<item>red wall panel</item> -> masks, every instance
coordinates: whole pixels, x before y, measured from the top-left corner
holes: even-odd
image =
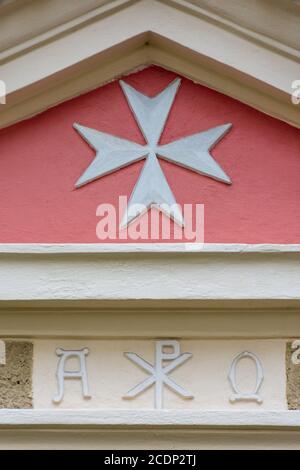
[[[117,204],[119,195],[130,195],[144,162],[136,163],[78,189],[73,185],[92,160],[95,153],[71,126],[74,122],[144,144],[144,141],[119,85],[116,81],[57,106],[0,132],[0,243],[90,243],[99,242],[96,236],[96,208],[101,202]],[[183,78],[161,140],[165,143],[230,121],[234,126],[212,151],[212,155],[232,180],[231,186],[216,181],[160,160],[161,165],[178,203],[203,203],[205,210],[205,242],[214,243],[300,243],[300,131],[222,94]],[[125,77],[125,81],[149,96],[154,96],[170,83],[177,75],[155,66]]]

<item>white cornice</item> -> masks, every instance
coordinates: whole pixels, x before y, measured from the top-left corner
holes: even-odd
[[[95,8],[91,8],[88,1],[86,4],[86,9],[81,9],[76,13],[76,8],[73,9],[73,13],[60,11],[56,18],[55,22],[53,18],[50,24],[44,16],[40,18],[42,22],[45,22],[43,32],[37,35],[35,29],[36,26],[33,21],[31,30],[26,33],[26,40],[22,41],[18,40],[18,31],[15,35],[15,41],[10,44],[10,47],[0,49],[0,64],[12,59],[17,56],[56,39],[62,35],[66,35],[71,33],[77,29],[95,21],[100,20],[107,15],[111,15],[120,10],[140,0],[99,0],[92,3],[100,4]],[[50,9],[49,13],[53,13],[51,8],[55,7],[54,2],[48,4],[46,8]],[[30,12],[34,11],[35,7],[33,2]],[[37,18],[39,15],[39,11],[35,12]],[[22,13],[15,10],[16,15]],[[65,4],[70,2],[64,0]],[[36,8],[41,5],[36,4]],[[44,6],[42,12],[45,13]],[[41,29],[40,24],[38,31]]]
[[[169,4],[182,9],[190,14],[199,16],[226,29],[233,31],[237,34],[256,42],[275,51],[279,51],[284,55],[290,56],[296,60],[300,60],[300,52],[299,48],[293,47],[287,44],[282,36],[280,36],[282,32],[276,28],[273,32],[273,37],[271,37],[261,29],[248,27],[227,18],[230,17],[230,9],[226,18],[224,15],[224,9],[216,6],[215,4],[213,9],[207,9],[207,2],[203,5],[202,1],[198,0],[198,3],[187,0],[157,0]],[[247,8],[247,12],[250,16],[253,14],[258,15],[257,5],[255,6],[249,2],[243,6]],[[272,15],[271,7],[268,14],[269,20]],[[273,18],[278,20],[278,16],[274,15],[274,9],[273,11]],[[266,10],[259,13],[266,14]],[[278,37],[276,39],[276,33]],[[295,13],[294,11],[291,15]]]
[[[42,35],[35,35],[2,52],[3,63],[0,67],[0,78],[7,83],[7,104],[0,107],[0,126],[4,127],[40,112],[49,107],[90,90],[136,68],[153,63],[163,66],[248,104],[266,113],[300,127],[300,108],[291,104],[291,82],[299,77],[299,51],[289,45],[227,19],[203,6],[181,0],[116,0],[108,3],[101,1],[101,5],[71,19],[66,15],[66,22],[46,30]],[[37,3],[32,1],[33,9]],[[0,17],[0,39],[1,35],[1,21]]]
[[[213,5],[206,1],[198,0],[156,0],[161,3],[183,10],[192,15],[201,17],[211,22],[220,24],[224,27],[263,43],[271,48],[280,50],[284,53],[289,54],[296,58],[300,56],[299,47],[292,47],[289,35],[298,32],[285,28],[281,29],[277,27],[272,30],[272,38],[264,28],[266,25],[262,18],[268,13],[269,24],[272,18],[277,22],[280,18],[280,11],[283,10],[287,16],[286,22],[289,14],[291,20],[300,15],[299,9],[291,3],[287,9],[287,3],[282,1],[282,8],[278,0],[275,9],[273,4],[268,11],[257,3],[251,4],[245,0],[241,1],[243,16],[237,7],[233,8],[232,1],[227,2],[227,16],[224,15],[224,7],[218,3]],[[23,24],[15,33],[9,47],[1,47],[0,62],[14,55],[33,47],[39,46],[45,41],[53,40],[61,34],[66,34],[93,21],[100,19],[104,16],[113,14],[117,11],[142,0],[93,0],[87,1],[78,8],[78,4],[71,3],[73,0],[64,0],[64,5],[60,4],[60,10],[53,14],[57,6],[55,2],[50,2],[42,7],[43,16],[39,18],[43,26],[44,33],[38,34],[42,26],[33,21],[29,30],[22,31]],[[11,0],[6,0],[2,7],[2,16],[8,8],[11,16],[18,20],[18,15],[24,16],[24,8],[37,16],[40,14],[39,9],[41,5],[39,0],[31,1],[30,9],[27,4],[28,0],[19,1]],[[260,20],[260,29],[255,23],[255,28],[244,25],[246,17],[249,21],[249,16]],[[233,11],[239,22],[228,19]],[[24,41],[20,41],[19,35],[28,38]],[[67,7],[72,4],[71,12]]]
[[[6,245],[1,247],[0,260],[0,301],[41,301],[45,300],[68,301],[95,300],[100,301],[142,300],[221,301],[271,300],[288,302],[300,300],[300,254],[298,245],[280,246],[265,245],[253,247],[243,245],[219,246],[209,246],[204,250],[195,251],[190,245],[187,250],[182,246],[165,247],[161,246],[105,246],[85,245],[73,246],[27,245],[20,246]]]
[[[0,245],[0,258],[2,254],[22,254],[49,255],[54,254],[58,255],[71,254],[111,254],[115,253],[118,254],[125,253],[134,255],[136,253],[147,253],[156,254],[171,253],[174,255],[188,253],[213,253],[211,254],[224,253],[228,254],[233,253],[255,253],[264,255],[267,253],[296,253],[300,254],[300,244],[222,244],[204,243],[206,244],[192,243],[115,243],[83,244],[77,243],[61,244],[57,243],[51,244],[30,243],[26,244],[5,243]]]

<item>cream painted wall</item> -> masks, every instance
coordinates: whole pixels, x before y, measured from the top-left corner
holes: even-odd
[[[153,364],[155,340],[128,340],[116,339],[94,340],[34,340],[34,369],[33,376],[34,408],[73,409],[154,409],[154,390],[151,388],[134,399],[124,400],[122,395],[148,375],[122,355],[126,351],[135,352]],[[182,352],[191,352],[194,357],[170,374],[174,380],[194,394],[194,399],[185,400],[165,388],[164,393],[165,408],[172,409],[203,410],[283,410],[287,408],[285,394],[285,340],[249,340],[245,339],[233,340],[195,340],[185,339],[180,342]],[[233,404],[229,402],[231,391],[227,376],[232,359],[245,349],[258,355],[263,365],[265,378],[261,388],[262,405],[255,402],[237,402]],[[68,349],[80,349],[87,346],[90,352],[86,359],[90,387],[91,399],[82,399],[80,380],[70,379],[65,381],[65,395],[61,404],[54,404],[52,399],[58,389],[55,375],[58,359],[55,353],[57,347]],[[253,362],[245,358],[238,366],[238,380],[242,390],[252,390],[255,378]],[[70,361],[69,368],[77,366]]]

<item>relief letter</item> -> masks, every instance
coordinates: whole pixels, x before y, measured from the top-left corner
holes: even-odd
[[[62,401],[64,394],[64,379],[80,379],[82,384],[82,394],[84,398],[91,398],[88,388],[88,382],[85,356],[89,353],[89,348],[84,348],[80,350],[65,350],[61,348],[56,349],[56,353],[60,358],[58,363],[56,375],[57,379],[58,387],[58,391],[57,395],[53,399],[53,403],[59,403]],[[77,358],[79,365],[79,370],[66,370],[65,365],[66,361],[71,358]]]

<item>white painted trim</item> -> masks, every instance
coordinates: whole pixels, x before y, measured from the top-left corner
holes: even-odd
[[[95,88],[135,68],[153,63],[163,66],[205,85],[222,92],[275,117],[300,127],[299,107],[291,105],[291,83],[297,76],[299,68],[299,52],[277,40],[240,27],[238,22],[231,24],[221,15],[214,15],[204,7],[198,8],[183,0],[169,1],[145,0],[119,2],[111,2],[111,11],[99,12],[97,8],[87,15],[91,18],[85,21],[85,15],[58,27],[61,32],[55,36],[53,29],[47,30],[45,35],[34,34],[32,40],[37,42],[17,53],[12,50],[0,65],[0,76],[7,84],[7,104],[1,108],[0,126],[4,127],[18,121],[29,117],[61,102]],[[271,7],[267,16],[280,18],[279,12]],[[272,62],[272,72],[265,66]],[[259,16],[259,11],[255,8],[252,13]],[[23,47],[20,40],[17,47]],[[34,64],[44,64],[40,68]],[[0,17],[0,40],[1,36],[1,21]],[[294,18],[290,11],[290,19]]]
[[[287,45],[280,34],[282,34],[277,30],[273,30],[273,37],[269,36],[266,31],[262,32],[261,30],[248,27],[245,26],[241,20],[245,20],[245,17],[241,18],[239,22],[231,21],[232,5],[228,5],[228,0],[227,1],[227,16],[224,16],[224,11],[215,4],[211,11],[198,0],[198,5],[188,0],[165,0],[166,2],[184,10],[192,14],[204,17],[209,21],[215,22],[221,25],[225,28],[236,31],[238,33],[257,42],[276,50],[280,51],[284,54],[289,55],[299,60],[300,54],[298,49]],[[258,10],[256,10],[258,4],[254,5],[253,3],[246,5],[246,1],[244,7],[249,7],[248,11],[244,13],[245,15],[258,14]],[[273,14],[273,18],[279,19],[274,14],[274,8],[272,8],[273,11],[270,10],[270,15]],[[295,10],[290,12],[291,16],[295,15]],[[285,8],[285,13],[287,12]]]
[[[57,24],[53,23],[53,6],[47,4],[42,10],[44,18],[40,18],[44,25],[42,33],[36,34],[36,25],[40,33],[41,28],[37,25],[35,20],[39,17],[36,6],[32,4],[31,12],[35,14],[31,23],[31,30],[25,34],[26,40],[20,41],[18,35],[22,31],[19,31],[14,34],[13,44],[0,50],[0,62],[4,61],[14,56],[19,55],[36,47],[38,47],[45,42],[48,42],[64,34],[69,33],[81,26],[81,27],[96,19],[100,19],[104,16],[113,14],[118,10],[123,8],[131,4],[137,0],[112,0],[103,2],[99,0],[99,5],[91,10],[89,5],[87,5],[87,10],[80,8],[80,12],[76,11],[76,4],[73,9],[74,16],[69,13],[65,13],[61,7],[58,17],[56,18]],[[18,4],[15,14],[16,21],[24,13]],[[47,17],[46,10],[50,16],[50,21]],[[57,3],[54,2],[54,8],[57,8]],[[70,0],[64,0],[64,3],[70,2]],[[20,30],[22,30],[22,26],[24,25],[20,25]],[[36,3],[41,1],[36,0]]]
[[[53,2],[47,5],[48,16],[44,6],[43,11],[44,15],[41,19],[44,33],[39,34],[40,28],[34,21],[31,25],[31,31],[25,30],[27,25],[22,23],[11,39],[10,46],[1,48],[0,60],[3,60],[32,48],[37,47],[43,43],[55,40],[59,35],[66,34],[77,28],[81,27],[106,15],[110,15],[121,9],[125,8],[140,0],[112,0],[103,4],[103,0],[98,0],[98,5],[91,9],[89,4],[85,10],[81,7],[79,12],[73,4],[72,13],[61,10],[53,23],[53,13],[57,5]],[[224,15],[224,10],[215,4],[212,8],[207,8],[206,4],[199,0],[197,4],[188,0],[157,0],[176,9],[181,9],[193,16],[198,16],[221,25],[225,28],[235,31],[244,36],[248,37],[273,49],[277,49],[283,53],[299,58],[299,49],[291,46],[294,31],[285,28],[272,30],[272,38],[265,29],[265,22],[260,20],[260,29],[255,21],[252,27],[245,26],[245,15],[249,20],[250,16],[258,18],[262,16],[261,13],[266,13],[266,4],[262,7],[258,4],[245,4],[243,10],[243,16],[239,18],[240,12],[231,5],[227,5],[227,15]],[[283,8],[285,15],[295,20],[299,15],[299,11],[292,8],[287,8],[286,2],[281,8],[274,9],[274,6],[270,7],[269,14],[277,21]],[[10,16],[14,15],[16,20],[25,13],[20,7],[20,0],[17,4],[16,0],[7,0],[15,3],[15,12],[10,12]],[[35,13],[35,19],[39,13],[34,4],[30,11]],[[238,21],[229,19],[233,10]],[[2,15],[4,16],[4,7],[0,5]],[[22,36],[27,38],[23,42],[19,41]],[[73,0],[64,0],[65,5]],[[37,5],[40,0],[35,0]]]
[[[100,254],[111,253],[177,253],[181,254],[190,252],[209,253],[259,253],[263,254],[270,253],[300,253],[300,244],[214,244],[208,243],[204,244],[194,243],[115,243],[83,244],[79,243],[59,244],[42,244],[38,243],[28,244],[19,244],[8,243],[4,244],[0,244],[0,256],[3,254],[62,254],[89,254],[96,253]]]
[[[156,410],[141,410],[137,411],[119,410],[57,410],[46,409],[42,410],[6,409],[0,411],[0,427],[49,427],[77,427],[81,428],[98,427],[166,427],[179,428],[183,427],[202,428],[257,428],[261,429],[268,428],[300,428],[300,411],[228,411],[218,410],[214,411]]]
[[[19,251],[14,247],[3,247],[0,253],[0,301],[45,300],[95,300],[99,301],[114,300],[179,300],[183,301],[200,300],[278,300],[292,301],[300,300],[300,254],[298,245],[288,248],[283,246],[278,250],[267,248],[251,249],[244,246],[230,246],[229,251],[222,246],[217,250],[210,248],[209,252],[189,250],[175,251],[161,247],[162,251],[153,247],[124,247],[125,252],[120,252],[119,245],[114,248],[108,245],[99,249],[98,245],[86,246],[69,246],[70,251],[64,246],[40,245],[19,245]]]

